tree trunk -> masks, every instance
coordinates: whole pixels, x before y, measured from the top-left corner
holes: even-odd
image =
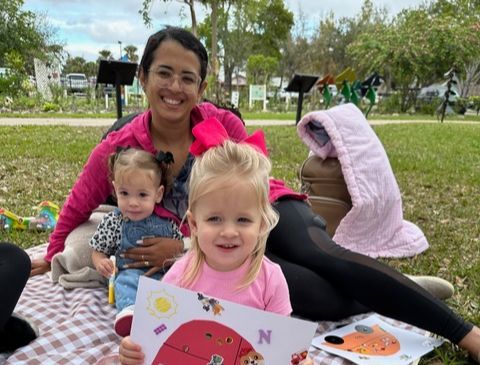
[[[212,13],[211,11],[212,33],[212,40],[211,59],[213,80],[214,94],[215,100],[217,103],[221,102],[220,98],[219,81],[218,83],[219,66],[217,52],[217,32],[218,8],[218,4],[217,0],[211,0],[211,7]]]
[[[480,62],[470,63],[471,64],[464,65],[465,75],[465,79],[463,80],[459,78],[458,91],[463,99],[464,98],[468,97],[470,93],[470,86],[477,84],[480,79]]]
[[[232,92],[233,85],[232,84],[232,74],[234,70],[234,66],[233,65],[225,64],[225,61],[224,64],[224,81],[225,79],[224,85],[224,89],[227,90],[229,95],[231,96]]]
[[[197,24],[196,15],[194,7],[194,1],[196,0],[185,0],[185,2],[188,6],[190,10],[191,18],[192,32],[197,38]]]

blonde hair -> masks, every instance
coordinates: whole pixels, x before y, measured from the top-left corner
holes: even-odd
[[[111,181],[118,181],[129,174],[133,173],[137,173],[138,169],[144,171],[152,180],[156,186],[165,186],[168,172],[168,166],[158,160],[155,156],[148,152],[140,149],[132,148],[121,149],[117,152],[112,154],[109,159],[109,168]]]
[[[267,157],[250,145],[243,143],[238,144],[228,140],[220,146],[207,150],[201,157],[197,157],[192,169],[189,180],[189,210],[193,211],[198,200],[203,196],[217,190],[220,185],[230,186],[234,183],[239,181],[246,182],[251,185],[256,193],[262,220],[261,225],[263,229],[253,250],[249,269],[237,289],[243,288],[251,284],[257,277],[264,256],[267,238],[270,232],[278,222],[278,213],[274,210],[269,201],[269,176],[271,169],[271,163]],[[188,286],[194,283],[200,273],[200,269],[205,259],[205,255],[200,249],[197,237],[192,234],[191,239],[191,245],[192,259],[180,283],[181,286]]]

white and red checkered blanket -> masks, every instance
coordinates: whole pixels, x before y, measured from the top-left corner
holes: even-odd
[[[113,330],[113,323],[116,312],[115,307],[108,304],[107,288],[76,288],[68,291],[60,285],[53,283],[47,274],[31,278],[28,282],[17,305],[15,311],[33,320],[39,327],[40,335],[37,339],[28,345],[17,350],[7,358],[0,357],[0,364],[7,365],[19,365],[26,364],[30,365],[95,364],[101,359],[118,352],[118,347],[120,339]],[[346,365],[351,363],[345,359],[328,354],[311,346],[310,353],[316,365]],[[339,322],[319,322],[317,335],[337,327]],[[402,328],[411,329],[422,334],[426,332],[401,323],[382,317],[385,321]],[[45,244],[27,250],[31,256],[41,255],[45,250]],[[347,319],[342,324],[366,317],[362,315]]]

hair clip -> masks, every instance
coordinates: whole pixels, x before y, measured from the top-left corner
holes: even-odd
[[[155,159],[160,163],[170,164],[174,163],[174,160],[173,155],[171,152],[167,151],[168,152],[160,151],[156,154]]]
[[[121,153],[126,151],[132,147],[128,146],[127,147],[121,146],[117,146],[116,149],[116,153],[117,155]]]

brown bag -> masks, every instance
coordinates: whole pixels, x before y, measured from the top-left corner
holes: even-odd
[[[332,238],[340,222],[352,207],[351,198],[346,185],[341,168],[340,162],[335,158],[329,158],[323,159],[316,155],[312,155],[305,160],[302,165],[299,172],[302,188],[302,192],[309,195],[308,199],[314,212],[324,218],[326,222],[326,231]]]

